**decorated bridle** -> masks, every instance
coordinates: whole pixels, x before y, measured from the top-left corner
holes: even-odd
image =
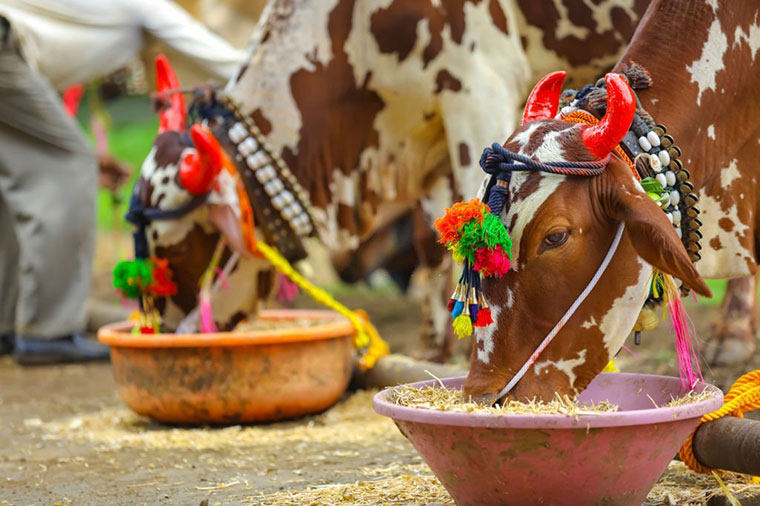
[[[589,162],[540,162],[508,150],[497,143],[484,150],[479,164],[490,177],[482,200],[454,204],[436,224],[441,242],[451,250],[455,259],[464,263],[463,273],[449,303],[455,332],[459,338],[471,335],[473,328],[493,324],[489,308],[481,292],[481,277],[503,277],[510,269],[511,241],[501,217],[507,198],[506,193],[512,172],[530,170],[556,174],[593,177],[601,174],[609,161],[613,150],[629,165],[635,178],[641,182],[655,201],[664,200],[665,185],[660,184],[660,178],[641,178],[622,141],[632,132],[636,135],[637,99],[625,76],[609,73],[604,80],[605,110],[601,120],[579,108],[579,99],[564,107],[559,119],[588,125],[582,132],[583,143],[597,160]],[[699,374],[683,312],[672,277],[657,271],[651,283],[651,289],[670,302],[676,337],[682,384],[690,389],[695,383]],[[617,251],[625,226],[624,222],[620,222],[608,251],[594,275],[583,290],[518,371],[496,397],[501,398],[512,390],[573,315],[598,283]],[[521,124],[556,117],[559,106],[561,88],[566,72],[553,72],[539,81],[528,98]],[[664,163],[664,157],[646,153],[650,157]],[[645,132],[644,140],[654,139]],[[632,157],[638,161],[641,151]]]
[[[160,332],[161,322],[153,302],[153,297],[166,297],[176,293],[176,286],[172,284],[173,289],[152,290],[154,278],[171,280],[171,273],[165,259],[150,258],[146,230],[152,222],[178,220],[208,202],[210,194],[218,185],[218,177],[224,169],[234,178],[241,212],[240,220],[246,245],[253,251],[253,212],[263,217],[258,230],[290,262],[306,258],[306,252],[301,240],[316,231],[311,216],[308,196],[284,163],[263,140],[263,136],[250,119],[244,118],[232,100],[215,92],[202,89],[182,90],[176,75],[165,57],[160,54],[156,59],[157,102],[159,111],[159,133],[176,132],[183,136],[185,144],[196,149],[184,155],[180,163],[177,176],[178,184],[191,195],[190,200],[174,208],[149,207],[143,204],[139,184],[135,187],[125,219],[136,226],[133,233],[135,260],[120,262],[114,272],[114,283],[125,297],[139,299],[142,310],[139,328],[144,332]],[[218,247],[201,282],[201,300],[203,293],[203,282],[213,277],[214,271],[229,272],[229,263],[238,260],[234,254],[225,269],[216,268],[223,248]],[[201,320],[202,331],[214,331],[213,319],[207,314]],[[184,93],[194,93],[190,109],[186,108]],[[222,146],[225,142],[234,154],[234,160],[229,160]],[[188,115],[193,116],[193,124],[187,128]],[[210,303],[206,303],[206,313],[210,312]]]

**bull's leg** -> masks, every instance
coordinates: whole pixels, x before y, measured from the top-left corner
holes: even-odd
[[[752,355],[756,348],[755,336],[757,327],[756,307],[757,303],[757,278],[752,276],[729,280],[726,293],[716,320],[711,327],[712,336],[705,350],[705,357],[710,365],[726,365],[744,361]]]
[[[422,315],[421,338],[424,348],[429,349],[433,348],[438,350],[431,358],[436,361],[444,361],[451,356],[455,342],[452,327],[448,325],[450,316],[447,307],[448,300],[453,289],[452,270],[452,263],[449,257],[445,254],[441,245],[437,243],[437,237],[430,225],[430,220],[419,204],[415,209],[413,217],[414,229],[414,247],[423,269],[425,278],[422,283],[421,298],[421,309]]]

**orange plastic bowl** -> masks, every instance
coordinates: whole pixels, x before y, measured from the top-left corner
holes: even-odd
[[[132,323],[125,322],[108,325],[99,330],[98,339],[111,347],[111,360],[118,391],[124,402],[136,412],[162,422],[184,424],[233,424],[279,420],[319,412],[333,405],[346,390],[352,373],[355,353],[352,341],[354,330],[349,321],[331,311],[297,310],[274,310],[261,312],[260,318],[270,320],[329,320],[318,325],[243,332],[226,332],[206,334],[131,334]]]

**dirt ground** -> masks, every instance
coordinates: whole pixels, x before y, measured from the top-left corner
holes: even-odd
[[[391,421],[374,414],[371,407],[372,392],[349,392],[337,406],[321,414],[295,421],[265,425],[222,428],[184,428],[161,425],[132,413],[120,402],[108,364],[21,368],[7,358],[0,359],[0,505],[103,505],[328,504],[452,504],[451,499]],[[362,287],[341,293],[339,298],[352,307],[364,307],[395,352],[411,353],[418,347],[419,306],[384,289],[377,293]],[[644,334],[642,346],[633,347],[636,357],[624,351],[617,362],[623,370],[677,375],[671,337],[664,324],[658,330]],[[676,463],[650,497],[649,504],[685,504],[676,493],[684,489],[682,471]],[[760,366],[760,354],[750,363],[724,370],[705,370],[705,379],[726,388],[741,373]],[[690,314],[704,335],[716,310],[715,306],[690,306]],[[713,491],[714,483],[700,482],[693,496],[700,505]],[[309,301],[299,300],[297,306],[314,307]],[[456,358],[461,366],[466,362],[463,354]]]

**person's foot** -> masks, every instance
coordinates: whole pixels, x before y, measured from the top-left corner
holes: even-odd
[[[0,333],[0,356],[5,355],[12,353],[13,349],[13,333]]]
[[[102,360],[109,360],[109,349],[102,345],[85,337],[79,332],[66,337],[54,339],[41,339],[16,335],[14,339],[13,358],[21,365],[36,365],[83,362]]]

